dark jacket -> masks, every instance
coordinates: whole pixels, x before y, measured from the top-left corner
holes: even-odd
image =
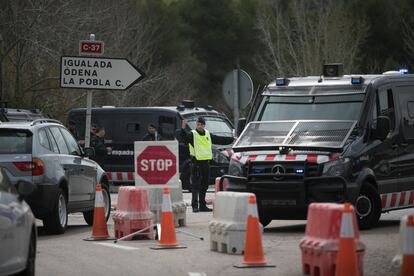
[[[99,163],[102,162],[105,157],[107,153],[106,146],[105,147],[104,137],[99,137],[96,135],[92,133],[91,132],[90,145],[90,146],[94,148],[95,152],[95,156],[92,159]]]
[[[211,133],[210,132],[210,136],[212,144],[226,145],[230,144],[234,141],[234,137],[218,136]],[[194,143],[193,134],[192,132],[185,129],[181,129],[180,133],[180,137],[186,145],[191,144],[194,148]],[[205,136],[205,132],[200,132],[196,130],[201,136]],[[197,162],[201,162],[198,159]]]
[[[157,140],[158,141],[163,140],[159,134],[158,133],[154,134],[147,133],[142,139],[142,141],[153,141]],[[154,138],[157,137],[157,139]]]

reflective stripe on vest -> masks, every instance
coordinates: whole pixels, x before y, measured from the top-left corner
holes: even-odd
[[[211,160],[212,158],[212,147],[211,138],[209,133],[206,129],[205,131],[205,135],[203,136],[199,134],[196,130],[192,130],[193,135],[194,147],[194,153],[196,160]]]

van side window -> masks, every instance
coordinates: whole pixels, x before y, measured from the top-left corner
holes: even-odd
[[[127,123],[127,131],[131,133],[136,133],[140,131],[140,124],[138,123]]]
[[[381,89],[381,88],[377,90],[377,100],[376,104],[377,108],[377,117],[380,116],[387,116],[390,120],[390,130],[393,131],[395,127],[395,110],[394,105],[393,94],[391,89]]]
[[[159,116],[159,127],[158,131],[163,139],[168,140],[173,140],[176,128],[176,119],[175,117],[165,116]]]
[[[414,86],[401,86],[397,87],[399,103],[401,111],[402,120],[401,120],[403,136],[406,139],[414,139]]]

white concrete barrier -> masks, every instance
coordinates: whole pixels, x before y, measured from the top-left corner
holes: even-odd
[[[406,235],[407,225],[407,219],[408,215],[404,215],[401,220],[400,225],[399,242],[397,255],[393,258],[392,262],[393,266],[397,267],[401,267],[402,263],[402,256],[403,246],[406,241],[404,240]]]
[[[243,254],[245,237],[246,233],[247,213],[249,198],[252,193],[222,192],[217,192],[214,200],[213,219],[209,222],[210,238],[210,250],[231,254]]]
[[[186,226],[186,205],[183,199],[181,184],[181,182],[179,186],[169,186],[170,193],[172,204],[172,210],[173,208],[175,226],[177,227],[182,226]],[[150,207],[150,209],[154,214],[154,223],[161,223],[161,208],[162,204],[163,188],[162,187],[158,188],[147,188]]]

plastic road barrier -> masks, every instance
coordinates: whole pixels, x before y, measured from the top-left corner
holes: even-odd
[[[331,203],[313,203],[309,206],[305,236],[300,242],[300,246],[302,254],[302,269],[304,274],[327,276],[335,274],[336,261],[339,244],[342,216],[344,205]],[[357,264],[360,275],[363,275],[363,260],[365,249],[365,245],[360,241],[358,228],[353,208],[351,207],[352,218],[351,219],[354,232],[354,237],[357,254]]]
[[[225,191],[227,190],[228,180],[229,179],[225,178],[221,181],[221,184],[220,181],[221,177],[217,177],[215,180],[215,191],[216,193],[220,191]]]
[[[142,229],[149,228],[138,236],[150,239],[155,239],[155,232],[153,228],[148,226],[153,225],[153,215],[149,207],[147,191],[142,188],[131,186],[124,186],[119,188],[118,194],[117,211],[113,213],[112,217],[114,222],[115,238],[121,238]],[[128,240],[132,240],[132,237],[127,239]]]
[[[247,214],[249,197],[254,194],[250,193],[222,192],[218,192],[215,197],[213,213],[213,219],[209,222],[210,238],[210,250],[231,254],[243,254],[244,246],[246,232]]]

